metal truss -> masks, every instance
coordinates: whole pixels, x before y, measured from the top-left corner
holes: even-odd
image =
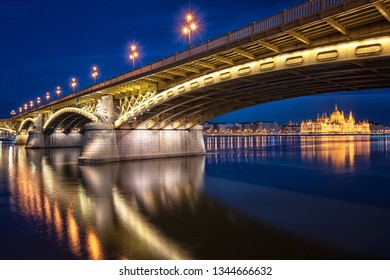
[[[0,120],[0,130],[4,130],[12,132],[16,132],[15,124],[12,121],[8,120]]]
[[[120,119],[124,117],[134,108],[140,104],[149,100],[155,96],[157,92],[157,88],[154,84],[150,84],[146,87],[140,87],[138,90],[137,94],[133,94],[124,96],[120,98],[119,99],[119,104],[120,112],[119,117]]]

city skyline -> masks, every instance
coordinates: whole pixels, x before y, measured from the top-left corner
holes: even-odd
[[[131,70],[133,62],[137,68],[186,49],[188,40],[180,33],[186,11],[192,11],[198,20],[199,32],[193,32],[191,45],[196,45],[240,28],[254,21],[258,21],[306,1],[277,1],[271,4],[252,1],[242,1],[233,5],[222,5],[221,1],[208,2],[200,1],[193,3],[183,2],[179,4],[173,1],[161,3],[151,1],[146,3],[127,3],[123,1],[115,1],[108,11],[103,1],[92,2],[88,1],[74,5],[75,2],[48,4],[43,1],[14,1],[6,3],[1,3],[0,18],[1,25],[9,27],[0,32],[6,44],[2,46],[5,56],[0,71],[2,78],[0,91],[3,101],[0,106],[1,118],[10,118],[10,112],[39,97],[45,101],[45,92],[51,92],[50,99],[57,98],[55,87],[61,86],[61,96],[72,93],[71,81],[72,77],[77,77],[76,91],[93,85],[94,81],[100,82]],[[297,121],[305,115],[310,115],[314,112],[321,111],[335,103],[345,103],[349,106],[348,110],[359,112],[357,117],[386,124],[390,123],[390,115],[383,109],[390,100],[387,89],[347,93],[336,93],[296,98],[264,104],[231,113],[220,117],[214,120],[238,121],[270,120],[280,122]],[[132,43],[136,43],[139,49],[139,55],[135,61],[130,61],[128,49]],[[94,65],[99,67],[99,77],[93,79],[90,74]],[[149,11],[143,16],[133,16],[134,11]],[[235,16],[235,10],[241,10],[240,16]],[[155,8],[150,12],[149,6]]]

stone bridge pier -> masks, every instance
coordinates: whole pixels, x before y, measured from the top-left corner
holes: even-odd
[[[120,116],[114,103],[112,95],[106,95],[99,98],[92,114],[77,108],[70,108],[59,111],[46,120],[44,125],[42,114],[32,121],[32,125],[24,125],[28,131],[28,135],[20,134],[20,142],[25,141],[27,149],[71,147],[81,147],[81,154],[79,159],[80,163],[94,163],[153,158],[199,155],[206,153],[203,137],[203,128],[199,125],[189,129],[173,128],[169,126],[162,129],[149,129],[145,126],[132,127],[127,122],[115,128],[115,120]]]
[[[112,125],[97,123],[86,124],[82,147],[82,151],[79,160],[82,163],[94,163],[152,158],[158,158],[184,156],[200,155],[205,154],[205,148],[203,136],[203,129],[200,125],[190,129],[161,129],[157,130],[143,129],[135,129],[123,127],[115,129]]]
[[[48,133],[33,130],[29,132],[26,144],[26,148],[34,149],[35,148],[50,148],[73,147],[81,147],[83,135],[77,131],[72,131],[68,133],[65,133],[59,130]]]
[[[126,123],[116,128],[114,122],[119,116],[115,107],[112,96],[103,96],[98,102],[94,115],[98,117],[98,121],[94,123],[90,123],[85,125],[83,130],[84,132],[81,155],[79,161],[83,163],[93,163],[140,159],[198,155],[205,153],[205,149],[203,137],[203,130],[202,126],[197,126],[191,129],[172,129],[168,128],[160,129],[149,129],[141,127],[133,128]]]
[[[79,131],[78,129],[73,129],[65,131],[62,129],[46,130],[45,132],[43,125],[43,118],[40,114],[35,120],[31,130],[29,130],[27,137],[22,134],[19,134],[21,145],[25,139],[26,148],[32,149],[43,148],[49,148],[72,147],[81,147],[83,135]]]
[[[15,143],[17,145],[26,145],[27,143],[28,137],[28,135],[29,137],[28,132],[19,132],[19,134],[18,132],[16,136]]]

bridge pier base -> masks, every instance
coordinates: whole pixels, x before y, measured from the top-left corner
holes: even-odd
[[[45,148],[45,138],[43,133],[42,132],[34,131],[33,130],[28,133],[28,136],[26,144],[26,148]]]
[[[158,130],[138,129],[124,128],[114,129],[112,125],[96,123],[86,125],[81,154],[79,158],[79,163],[92,163],[109,162],[130,160],[152,158],[159,158],[185,156],[198,155],[205,154],[205,148],[203,136],[203,130],[201,126],[197,126],[191,129],[166,129]]]
[[[55,131],[49,134],[47,134],[35,131],[30,131],[28,137],[26,144],[26,148],[32,148],[30,149],[39,148],[49,148],[72,147],[81,147],[83,135],[81,133],[73,131],[66,134],[60,131]]]
[[[19,134],[16,136],[15,143],[17,145],[26,145],[28,137],[28,136],[27,132],[26,134]]]

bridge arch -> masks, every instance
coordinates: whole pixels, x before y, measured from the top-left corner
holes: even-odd
[[[240,109],[255,105],[288,98],[332,92],[358,90],[390,87],[389,71],[390,53],[390,37],[381,37],[374,39],[355,41],[288,53],[233,66],[204,75],[177,85],[160,93],[142,102],[121,116],[115,123],[115,127],[119,127],[124,123],[130,123],[133,128],[144,124],[149,128],[181,127],[189,128],[215,117]]]
[[[30,130],[35,122],[35,119],[31,118],[27,118],[23,120],[19,127],[18,132],[26,131],[27,133]]]
[[[67,133],[74,129],[79,129],[85,126],[85,124],[92,122],[96,122],[98,119],[96,116],[89,112],[78,108],[73,107],[69,107],[60,110],[53,114],[45,123],[43,127],[43,132],[51,132],[61,128],[63,132]]]

